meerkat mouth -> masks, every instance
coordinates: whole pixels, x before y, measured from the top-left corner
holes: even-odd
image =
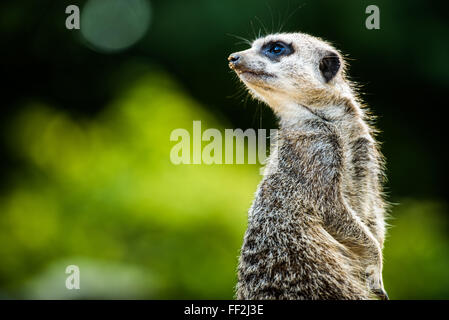
[[[236,72],[240,75],[249,75],[261,78],[271,78],[276,77],[272,74],[261,71],[245,70],[241,70],[243,71],[238,71]]]
[[[275,77],[275,75],[259,70],[255,70],[239,66],[240,67],[237,67],[230,63],[229,65],[231,69],[233,69],[239,76],[244,75],[248,75],[260,78],[271,78]]]

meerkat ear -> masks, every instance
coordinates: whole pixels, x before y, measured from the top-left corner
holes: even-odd
[[[323,57],[320,62],[319,68],[326,82],[328,82],[335,77],[335,76],[339,70],[341,65],[341,62],[339,57],[336,53],[331,51],[327,51]]]

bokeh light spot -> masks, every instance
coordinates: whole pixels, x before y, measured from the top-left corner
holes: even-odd
[[[137,43],[144,35],[149,27],[151,16],[151,8],[147,0],[89,0],[83,8],[81,15],[81,33],[91,48],[102,52],[109,53],[121,51]]]

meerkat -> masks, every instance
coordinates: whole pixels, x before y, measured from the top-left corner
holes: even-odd
[[[367,112],[357,95],[353,85],[345,75],[346,64],[341,53],[330,44],[322,39],[301,33],[271,34],[254,41],[250,49],[229,55],[229,65],[255,98],[267,104],[280,119],[276,146],[271,153],[248,216],[248,224],[240,254],[236,292],[236,299],[388,299],[382,280],[382,252],[385,235],[385,202],[382,195],[382,185],[384,177],[384,161],[375,138],[375,132]]]

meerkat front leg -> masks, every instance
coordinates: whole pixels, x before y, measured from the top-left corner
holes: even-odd
[[[342,194],[342,174],[345,169],[343,161],[343,152],[340,145],[339,138],[329,127],[325,132],[319,132],[283,131],[280,135],[278,150],[278,170],[290,175],[298,184],[299,195],[323,221],[323,226],[329,234],[361,258],[362,268],[367,272],[366,279],[372,292],[383,299],[387,299],[382,280],[382,250],[378,240],[373,235],[369,229],[360,219],[346,204]]]
[[[330,212],[326,213],[324,218],[326,230],[338,241],[362,258],[366,281],[370,291],[383,300],[388,300],[388,296],[383,286],[382,273],[382,250],[379,243],[369,230],[354,213],[341,206],[340,208],[336,208]]]

